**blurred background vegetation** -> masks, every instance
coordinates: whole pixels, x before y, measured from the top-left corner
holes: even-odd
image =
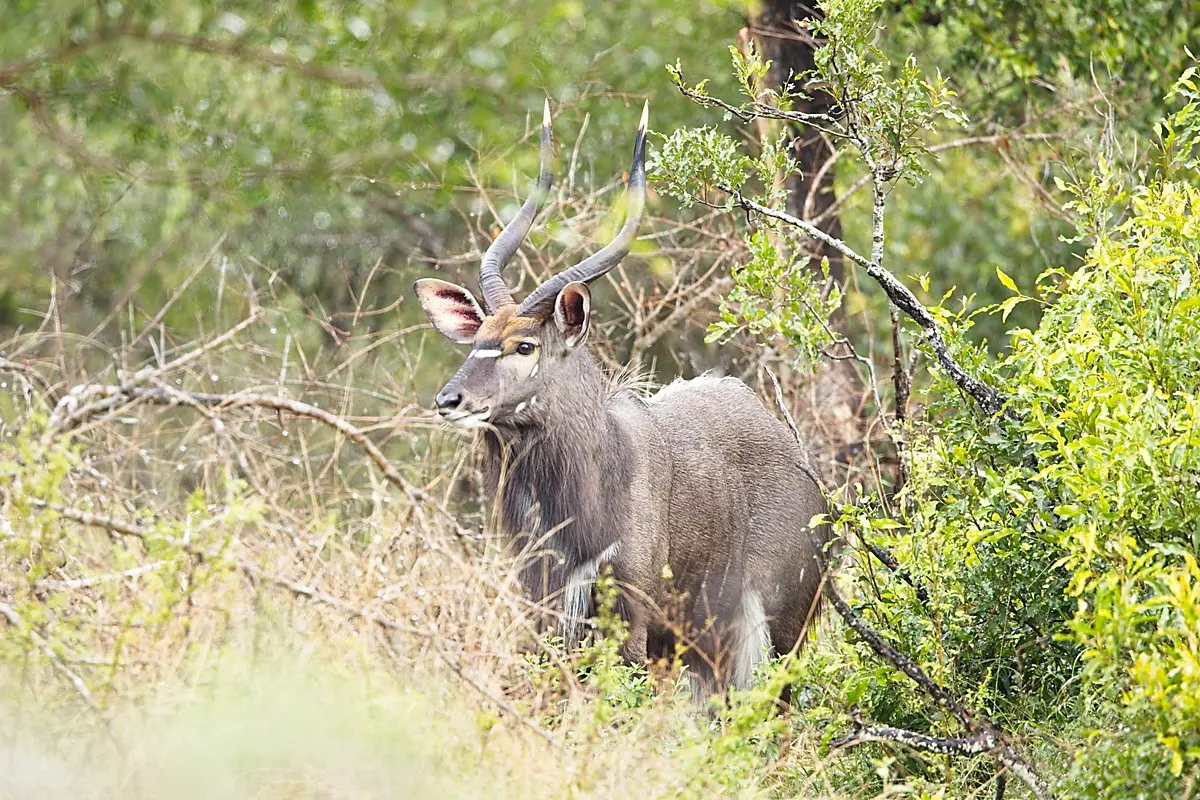
[[[132,311],[124,332],[134,335],[177,287],[189,283],[163,319],[180,336],[227,323],[244,303],[245,280],[276,290],[308,346],[336,346],[339,311],[390,309],[359,324],[396,327],[420,321],[405,294],[413,276],[440,270],[471,272],[471,258],[514,210],[535,169],[536,152],[525,140],[544,96],[554,104],[561,187],[569,194],[612,185],[622,168],[639,101],[650,98],[653,128],[669,132],[695,119],[695,112],[673,89],[662,67],[676,61],[710,79],[716,95],[732,87],[723,49],[764,10],[736,2],[644,3],[521,2],[97,2],[8,0],[0,33],[0,179],[8,189],[0,199],[0,332],[38,326],[50,295],[75,333],[114,336],[113,317]],[[1029,125],[1069,137],[1058,147],[983,146],[944,154],[922,186],[903,189],[888,246],[912,273],[929,273],[935,296],[954,286],[988,300],[1003,293],[993,268],[998,264],[1023,285],[1045,267],[1070,261],[1060,226],[1040,190],[1058,160],[1071,160],[1076,142],[1100,135],[1104,113],[1120,117],[1122,138],[1147,131],[1169,78],[1179,73],[1196,3],[1099,1],[1059,2],[1036,8],[1017,2],[948,3],[928,0],[889,6],[878,43],[896,58],[914,52],[925,69],[948,75],[976,134]],[[843,214],[851,238],[861,237],[867,208],[853,201]],[[655,215],[678,220],[679,210],[658,201]],[[375,270],[367,297],[353,294]]]

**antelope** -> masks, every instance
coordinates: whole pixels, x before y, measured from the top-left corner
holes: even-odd
[[[650,397],[621,380],[606,377],[585,347],[591,315],[590,284],[613,269],[629,253],[645,203],[647,103],[636,133],[624,224],[610,244],[538,286],[517,304],[500,273],[523,242],[553,181],[550,109],[546,101],[541,134],[539,175],[533,192],[486,251],[478,271],[483,307],[467,288],[430,277],[415,281],[414,292],[434,329],[453,342],[472,346],[462,366],[436,396],[437,413],[449,423],[482,429],[502,530],[522,559],[518,579],[532,600],[560,611],[559,631],[569,647],[578,644],[582,625],[594,612],[593,586],[601,570],[609,568],[618,588],[617,611],[629,628],[620,654],[628,664],[673,655],[680,619],[668,620],[663,609],[676,608],[685,627],[683,663],[697,693],[750,685],[758,664],[799,646],[820,599],[829,529],[808,522],[828,509],[803,445],[740,379],[706,376],[674,381]]]

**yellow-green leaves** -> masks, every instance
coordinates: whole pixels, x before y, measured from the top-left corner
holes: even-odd
[[[686,207],[700,201],[714,201],[725,202],[725,192],[740,189],[747,179],[752,168],[752,160],[741,154],[737,145],[731,138],[709,127],[681,129],[661,138],[662,142],[654,153],[650,167],[652,178],[665,193],[677,199]]]
[[[1011,278],[998,266],[996,270],[997,275],[1002,284],[1011,291],[1019,294],[1019,290]]]

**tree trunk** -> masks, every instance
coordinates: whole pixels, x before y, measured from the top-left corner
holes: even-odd
[[[852,477],[869,478],[858,454],[867,450],[861,446],[867,433],[863,387],[851,361],[841,360],[815,365],[813,377],[796,381],[788,378],[788,358],[777,364],[785,383],[791,391],[797,419],[827,475],[835,485],[847,484]],[[819,45],[807,30],[796,23],[820,17],[817,7],[795,0],[760,0],[762,4],[749,29],[760,57],[771,62],[770,81],[777,87],[803,88],[804,75],[815,68],[814,53]],[[835,201],[832,142],[819,131],[795,122],[789,125],[792,155],[797,168],[781,178],[787,192],[786,211],[802,219],[811,220],[832,238],[843,238],[839,214],[825,214]],[[840,252],[808,237],[802,245],[812,258],[811,267],[816,273],[822,258],[827,258],[831,269],[826,289],[845,284],[845,264]],[[833,109],[829,98],[819,93],[813,98],[796,98],[794,110],[808,114],[829,114]],[[841,308],[828,320],[832,329],[845,335],[847,322]]]
[[[797,25],[802,20],[820,18],[820,11],[813,5],[795,0],[762,0],[761,12],[753,21],[751,29],[761,57],[772,62],[770,78],[775,85],[799,87],[796,77],[814,69],[814,54],[817,44],[807,30]],[[797,123],[790,125],[791,149],[798,168],[785,178],[788,213],[806,220],[820,217],[835,201],[833,168],[824,169],[834,152],[833,144],[818,131]],[[841,253],[810,239],[810,254],[819,261],[822,256],[829,258],[831,279],[842,285],[844,281],[844,267]],[[819,95],[808,99],[798,98],[794,110],[808,114],[831,113],[832,105],[827,96]],[[817,225],[821,230],[838,239],[842,237],[840,217],[835,213]]]

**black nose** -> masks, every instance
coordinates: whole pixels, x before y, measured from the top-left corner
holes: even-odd
[[[444,387],[438,394],[435,399],[435,404],[439,410],[454,410],[462,403],[462,392],[456,388]]]

